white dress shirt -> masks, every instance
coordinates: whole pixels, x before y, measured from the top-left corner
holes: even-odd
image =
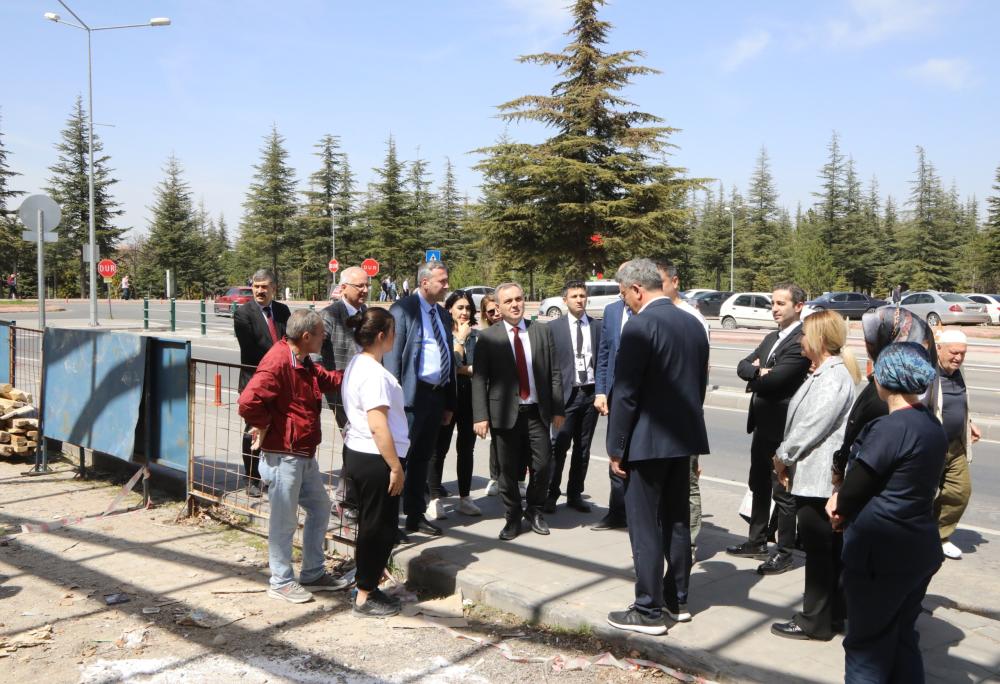
[[[777,348],[781,345],[785,338],[797,329],[801,324],[801,319],[791,324],[785,328],[779,331],[777,339],[775,343],[772,347],[764,364],[765,368],[768,362],[769,363]]]
[[[571,348],[573,352],[574,366],[573,387],[595,384],[594,366],[592,362],[593,349],[591,344],[590,321],[589,317],[584,314],[578,319],[572,315],[566,316],[570,331]],[[580,382],[579,375],[576,367],[577,359],[581,357],[586,365],[587,382]],[[577,349],[577,321],[582,321],[582,330],[583,340],[582,349]]]
[[[538,401],[533,372],[532,355],[530,342],[528,336],[526,326],[522,318],[518,325],[520,331],[518,335],[523,347],[526,365],[528,374],[530,391],[527,399],[519,399],[519,404],[536,404]],[[515,361],[515,376],[517,372],[516,367],[516,360],[517,356],[514,344],[514,336],[513,327],[505,320],[503,322]]]

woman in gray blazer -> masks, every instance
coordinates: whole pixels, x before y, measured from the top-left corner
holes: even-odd
[[[806,552],[806,572],[803,609],[788,622],[772,624],[771,633],[788,638],[828,640],[843,629],[844,605],[839,585],[842,536],[834,531],[825,510],[826,503],[833,491],[832,478],[833,455],[842,444],[847,419],[856,396],[856,387],[861,375],[856,359],[846,346],[848,328],[845,320],[836,312],[827,310],[812,314],[803,321],[802,354],[811,361],[813,371],[789,402],[784,438],[774,457],[777,477],[796,499],[796,514],[800,541]]]

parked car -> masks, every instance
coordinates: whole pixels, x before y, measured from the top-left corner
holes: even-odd
[[[956,293],[931,291],[913,292],[902,299],[901,306],[909,310],[915,315],[926,320],[929,325],[934,326],[941,324],[990,324],[990,318],[985,305],[973,301],[967,297]]]
[[[620,297],[620,289],[618,283],[612,280],[597,280],[585,282],[588,297],[587,312],[590,316],[598,318],[602,317],[604,308],[609,304],[617,301]],[[553,317],[559,317],[568,312],[561,295],[544,299],[539,305],[538,314]]]
[[[986,306],[986,310],[990,317],[991,324],[996,325],[1000,325],[1000,294],[987,294],[971,293],[964,295],[973,301],[982,304]]]
[[[705,293],[710,293],[718,291],[713,289],[697,288],[692,289],[688,290],[681,293],[684,298],[689,300],[694,297],[700,294]]]
[[[461,289],[471,294],[477,311],[479,310],[483,297],[487,294],[494,294],[494,288],[489,286],[481,285],[474,285],[467,287]]]
[[[721,305],[734,293],[726,291],[702,290],[695,294],[686,297],[687,301],[699,311],[706,318],[719,316]]]
[[[778,327],[771,314],[771,293],[757,292],[746,292],[744,293],[735,293],[723,302],[719,311],[719,315],[723,328],[732,329],[739,327],[774,328]]]
[[[250,301],[253,297],[252,288],[247,286],[232,286],[226,290],[224,294],[216,297],[214,304],[214,313],[217,315],[231,315],[232,307],[234,303],[238,306]]]
[[[806,305],[814,312],[825,310],[831,310],[836,311],[848,318],[861,318],[864,313],[871,312],[877,308],[888,304],[885,300],[874,298],[864,293],[852,292],[828,292],[812,300],[807,301]]]

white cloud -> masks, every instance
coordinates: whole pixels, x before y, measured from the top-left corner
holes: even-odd
[[[758,31],[743,37],[736,42],[722,61],[722,69],[726,72],[734,71],[747,62],[761,54],[771,42],[771,35],[766,31]]]
[[[850,18],[832,20],[828,22],[826,27],[829,38],[834,45],[850,47],[864,47],[884,42],[897,37],[922,32],[932,28],[945,7],[941,0],[849,0]]]
[[[907,75],[911,78],[928,85],[942,87],[958,91],[973,85],[975,80],[971,66],[966,60],[958,58],[953,59],[931,58],[918,65],[906,70]]]

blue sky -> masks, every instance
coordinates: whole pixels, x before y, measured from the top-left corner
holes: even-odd
[[[437,183],[446,155],[455,163],[462,189],[475,198],[479,181],[471,151],[494,141],[505,129],[494,107],[521,94],[547,92],[555,75],[544,68],[516,63],[519,54],[562,48],[569,23],[565,0],[289,0],[280,3],[269,0],[74,0],[69,5],[92,25],[139,23],[158,16],[171,17],[174,25],[94,34],[95,121],[114,127],[97,127],[119,181],[114,194],[125,210],[121,225],[145,230],[154,188],[169,154],[179,157],[196,198],[235,227],[262,142],[273,122],[284,136],[302,185],[316,165],[312,145],[325,133],[339,134],[363,188],[384,155],[387,136],[394,135],[402,158],[429,160]],[[988,196],[999,157],[996,25],[1000,25],[1000,4],[989,0],[848,0],[837,2],[686,2],[659,0],[611,0],[601,15],[615,26],[608,49],[644,49],[645,63],[663,72],[637,81],[626,96],[678,129],[674,164],[744,189],[761,144],[767,147],[783,205],[810,204],[832,130],[840,132],[843,149],[854,157],[862,179],[877,175],[883,192],[904,198],[915,167],[915,145],[923,145],[946,185],[954,181],[963,195]],[[46,10],[68,16],[55,0],[4,0],[0,6],[0,113],[18,189],[39,192],[55,159],[54,145],[78,93],[86,95],[86,34],[42,19]],[[515,125],[509,131],[516,140],[536,141],[546,134],[539,126]]]

